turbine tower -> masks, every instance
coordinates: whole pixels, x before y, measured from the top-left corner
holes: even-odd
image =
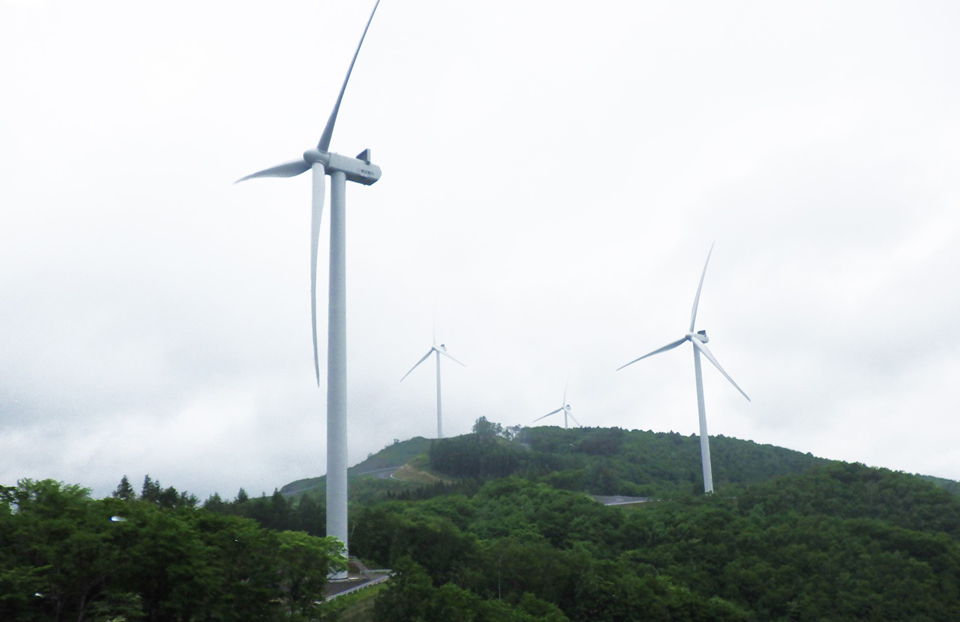
[[[433,344],[430,350],[401,378],[401,382],[415,369],[422,363],[428,359],[432,354],[436,353],[436,375],[437,397],[437,439],[443,438],[442,429],[441,381],[441,367],[440,356],[445,356],[455,362],[465,367],[466,366],[448,353],[445,344],[436,345],[436,337],[434,328]]]
[[[549,413],[534,420],[533,422],[535,422],[558,413],[563,412],[564,418],[564,428],[568,429],[568,417],[574,421],[577,425],[582,427],[572,414],[572,407],[566,402],[567,386],[566,383],[561,407]]]
[[[620,367],[617,371],[653,355],[673,349],[688,341],[692,344],[693,348],[700,431],[701,454],[704,484],[704,493],[713,493],[713,483],[709,441],[705,411],[700,354],[702,353],[749,402],[751,400],[720,365],[706,345],[709,340],[705,330],[694,332],[697,311],[701,291],[713,246],[711,245],[695,297],[690,321],[689,330],[682,338],[634,360]]]
[[[381,176],[381,169],[372,163],[369,148],[353,158],[328,151],[342,99],[363,42],[379,4],[377,0],[348,69],[337,99],[316,147],[304,152],[302,158],[266,169],[242,178],[238,182],[261,177],[293,177],[311,170],[312,177],[311,260],[311,313],[315,370],[318,387],[320,377],[317,341],[317,323],[316,284],[320,225],[325,196],[326,175],[331,176],[330,191],[331,196],[327,374],[327,534],[340,540],[348,553],[347,501],[346,309],[345,232],[345,194],[347,181],[368,185],[375,183]],[[331,578],[346,578],[345,572]]]

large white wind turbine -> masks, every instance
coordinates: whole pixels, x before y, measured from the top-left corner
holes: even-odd
[[[317,344],[316,291],[319,232],[325,196],[325,176],[331,176],[331,197],[327,375],[327,480],[326,485],[327,535],[336,537],[348,548],[347,508],[346,331],[345,260],[345,198],[346,180],[370,186],[381,177],[381,168],[371,163],[370,149],[364,150],[356,158],[346,157],[328,150],[344,93],[364,39],[379,4],[377,0],[351,62],[337,99],[317,146],[304,152],[303,157],[247,176],[237,182],[262,177],[293,177],[312,170],[311,260],[311,303],[315,372],[319,387],[319,361]]]
[[[567,388],[565,384],[563,399],[561,407],[549,413],[534,420],[535,422],[558,413],[563,412],[564,418],[564,429],[568,428],[568,417],[574,421],[578,426],[582,425],[573,417],[571,406],[566,402]]]
[[[711,246],[698,287],[694,302],[690,321],[689,330],[682,338],[634,360],[620,367],[617,371],[650,356],[673,349],[689,341],[693,347],[700,430],[701,452],[704,486],[705,493],[713,493],[712,470],[704,401],[700,356],[701,352],[746,399],[751,400],[721,366],[706,345],[709,340],[705,330],[694,332],[697,310],[701,291],[713,246]]]
[[[440,356],[445,356],[455,362],[465,367],[466,366],[448,353],[445,344],[436,345],[436,336],[434,330],[433,344],[430,350],[401,378],[401,382],[415,369],[422,363],[428,359],[432,354],[436,353],[436,376],[437,398],[437,438],[443,438],[442,431],[442,416],[441,393],[441,367]]]

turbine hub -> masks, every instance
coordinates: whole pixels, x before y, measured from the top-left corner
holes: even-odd
[[[689,339],[695,339],[700,342],[705,344],[705,343],[709,342],[709,338],[707,335],[705,329],[700,331],[687,333],[686,336]]]
[[[312,165],[318,163],[322,163],[325,167],[329,166],[330,154],[325,152],[321,152],[315,148],[311,148],[303,153],[303,157],[305,161]]]

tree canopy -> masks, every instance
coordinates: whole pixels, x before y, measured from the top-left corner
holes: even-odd
[[[22,621],[45,620],[122,620],[152,622],[291,620],[313,618],[328,571],[344,567],[341,545],[335,540],[286,531],[277,532],[262,528],[254,520],[197,509],[195,499],[146,479],[141,497],[135,495],[125,477],[114,496],[94,501],[86,489],[53,481],[22,480],[17,486],[0,488],[0,620]]]

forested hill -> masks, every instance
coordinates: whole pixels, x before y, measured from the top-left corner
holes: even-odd
[[[508,440],[494,424],[486,424],[491,427],[478,433],[433,442],[430,451],[430,465],[434,471],[454,477],[486,479],[514,474],[558,488],[600,495],[656,496],[703,492],[699,437],[614,428],[573,428],[543,427],[523,429],[517,437]],[[714,480],[717,488],[732,484],[748,484],[786,475],[801,473],[813,467],[826,465],[829,461],[796,451],[722,436],[710,437]]]
[[[784,621],[960,621],[960,499],[913,476],[854,464],[832,463],[811,470],[745,486],[730,484],[713,496],[689,495],[624,508],[603,506],[582,495],[513,476],[489,481],[471,496],[447,495],[421,501],[393,501],[361,507],[351,518],[356,528],[350,548],[370,563],[387,565],[398,572],[378,603],[378,622],[506,619],[560,622],[697,621],[779,622]],[[510,605],[531,616],[493,618],[488,612]]]
[[[952,482],[820,459],[790,450],[722,437],[711,438],[717,495],[702,495],[698,438],[681,435],[611,429],[528,428],[515,438],[494,424],[479,420],[475,434],[432,442],[429,463],[433,471],[481,483],[467,494],[413,495],[408,499],[363,504],[351,518],[355,528],[351,549],[369,562],[393,568],[398,572],[377,604],[378,622],[502,619],[585,622],[626,622],[636,620],[778,622],[785,621],[960,620],[960,498],[936,487],[949,489]],[[582,493],[652,496],[650,503],[607,508]],[[512,617],[493,614],[513,606]]]
[[[522,429],[517,435],[481,417],[475,433],[439,440],[417,437],[404,441],[398,440],[349,469],[351,499],[359,501],[411,492],[438,479],[476,482],[514,475],[561,489],[600,495],[620,495],[642,497],[698,494],[703,492],[699,439],[696,435],[611,428],[562,428],[551,426]],[[716,489],[733,484],[744,485],[804,472],[815,467],[829,465],[831,461],[798,451],[720,435],[711,437],[712,468]],[[307,492],[323,503],[325,478],[321,476],[294,481],[280,488],[280,493],[290,499]],[[427,478],[402,481],[404,477],[390,478],[383,470],[410,465]],[[916,476],[954,494],[960,494],[960,482],[930,476]],[[455,485],[450,487],[465,492],[469,487]],[[373,478],[379,472],[385,479]]]
[[[373,476],[382,470],[410,465],[449,480],[481,480],[516,475],[548,484],[556,488],[600,495],[657,496],[703,492],[699,437],[615,428],[576,428],[540,427],[523,429],[516,435],[482,418],[478,423],[478,432],[447,439],[433,440],[417,437],[404,441],[397,441],[349,469],[352,499],[365,500],[422,486],[423,482],[403,482],[396,479],[376,480]],[[722,436],[711,437],[714,480],[717,487],[732,483],[744,484],[800,472],[829,461],[796,451]],[[292,499],[306,492],[322,501],[326,478],[320,476],[291,482],[278,489],[282,495]]]
[[[584,622],[697,621],[763,622],[960,621],[960,496],[946,491],[957,483],[822,459],[784,449],[721,437],[711,438],[717,486],[714,496],[700,493],[699,443],[695,437],[613,429],[535,428],[512,433],[481,418],[473,434],[440,441],[399,441],[356,467],[351,481],[350,550],[370,567],[391,568],[396,572],[377,595],[373,617],[343,616],[353,622]],[[337,612],[316,607],[336,544],[326,540],[322,484],[308,495],[249,498],[242,488],[234,501],[212,495],[200,508],[195,497],[147,478],[138,496],[124,476],[112,497],[96,500],[78,486],[23,480],[15,487],[0,487],[0,621],[120,620],[148,622],[329,620]],[[583,492],[648,496],[648,502],[616,507],[602,505]],[[376,477],[405,459],[406,481]]]

